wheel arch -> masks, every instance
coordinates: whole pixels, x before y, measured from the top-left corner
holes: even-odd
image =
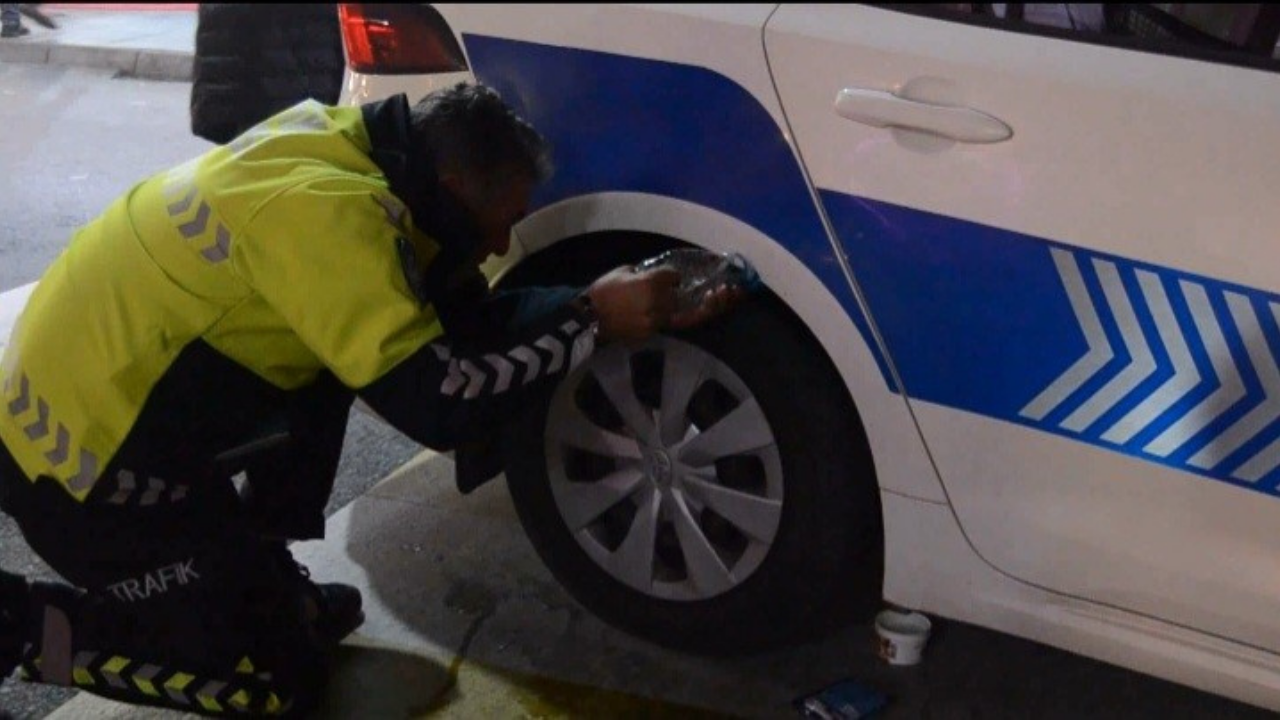
[[[880,478],[865,419],[858,398],[859,390],[886,384],[876,358],[856,325],[834,296],[800,260],[759,230],[714,209],[673,198],[642,193],[610,192],[576,197],[541,208],[515,228],[519,252],[494,275],[496,287],[536,283],[554,277],[565,265],[633,262],[674,247],[691,245],[722,252],[741,252],[751,260],[763,280],[769,299],[796,322],[839,380],[846,399],[860,426],[878,486]]]
[[[754,264],[770,294],[796,317],[840,375],[850,402],[858,407],[855,378],[864,377],[885,386],[876,355],[840,302],[798,258],[758,229],[711,208],[692,202],[638,192],[599,192],[544,206],[517,225],[516,237],[521,253],[494,275],[497,286],[527,279],[556,260],[582,252],[594,252],[593,245],[605,232],[617,237],[636,232],[635,241],[612,246],[620,261],[643,259],[651,252],[686,244],[723,252],[741,252]]]

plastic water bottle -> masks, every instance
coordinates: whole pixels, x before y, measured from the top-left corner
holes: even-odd
[[[669,267],[680,273],[681,280],[677,290],[677,310],[682,311],[697,308],[709,293],[723,286],[736,287],[748,292],[755,291],[761,285],[758,274],[746,258],[737,253],[720,253],[698,248],[680,248],[668,251],[637,264],[634,269],[639,272],[661,267]]]

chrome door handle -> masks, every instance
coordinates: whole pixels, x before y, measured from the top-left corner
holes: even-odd
[[[1012,137],[1013,131],[1006,123],[990,115],[970,108],[938,105],[903,98],[888,92],[858,88],[845,88],[839,92],[835,101],[835,111],[844,118],[870,126],[882,128],[899,128],[919,131],[967,143],[992,143],[1004,141]]]

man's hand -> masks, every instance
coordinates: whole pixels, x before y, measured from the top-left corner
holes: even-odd
[[[607,341],[639,342],[666,328],[684,329],[696,326],[722,314],[738,304],[744,295],[739,289],[719,288],[707,295],[703,303],[694,309],[677,312],[677,290],[680,280],[680,274],[673,269],[662,267],[637,273],[631,266],[622,266],[597,279],[586,291],[591,300],[599,320],[599,340]]]
[[[707,293],[700,304],[693,308],[673,313],[669,320],[668,327],[679,330],[693,327],[700,325],[728,312],[739,305],[746,296],[745,291],[738,287],[720,286]]]
[[[599,322],[598,337],[601,341],[615,341],[634,342],[646,339],[666,326],[676,306],[676,291],[680,278],[677,272],[669,268],[662,268],[636,273],[631,266],[622,266],[613,270],[593,282],[586,292],[595,310]]]

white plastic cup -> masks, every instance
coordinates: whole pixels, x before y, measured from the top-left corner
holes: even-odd
[[[879,638],[878,655],[892,666],[908,666],[918,664],[931,632],[931,621],[921,613],[886,610],[879,613],[875,619],[875,628]]]

